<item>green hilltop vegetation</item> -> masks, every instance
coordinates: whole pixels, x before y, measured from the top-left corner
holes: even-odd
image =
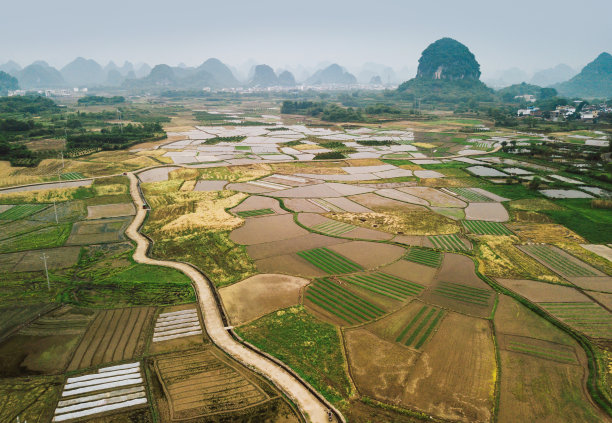
[[[612,97],[612,55],[606,52],[599,55],[594,61],[586,65],[579,74],[568,81],[554,86],[563,95],[574,97],[600,98],[605,97]]]
[[[19,88],[19,85],[17,79],[5,72],[0,71],[0,95],[6,95],[9,90],[15,90]]]
[[[457,41],[450,38],[443,38],[431,44],[424,50],[420,59],[416,77],[401,84],[397,89],[398,97],[405,100],[414,100],[419,99],[427,103],[439,102],[456,103],[471,101],[494,101],[494,91],[479,80],[480,74],[480,66],[475,57],[466,46]]]

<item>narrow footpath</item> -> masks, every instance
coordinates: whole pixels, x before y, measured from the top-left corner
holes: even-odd
[[[130,192],[137,211],[135,218],[126,230],[128,237],[136,242],[137,246],[133,257],[136,262],[173,268],[183,272],[192,280],[198,295],[199,303],[206,330],[212,341],[220,348],[247,367],[253,368],[273,382],[296,404],[306,419],[312,423],[328,422],[327,407],[293,375],[271,360],[251,350],[234,339],[227,331],[224,326],[220,310],[208,281],[202,273],[186,263],[156,260],[150,258],[146,255],[149,243],[148,239],[139,233],[139,229],[144,221],[146,214],[138,187],[139,181],[134,174],[129,173],[130,185]]]

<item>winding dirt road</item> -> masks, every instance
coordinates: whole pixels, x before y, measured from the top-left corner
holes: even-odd
[[[138,231],[146,216],[146,211],[143,207],[143,201],[139,193],[137,176],[129,172],[130,186],[130,193],[137,210],[136,216],[126,231],[127,236],[138,244],[133,257],[135,262],[174,268],[186,274],[193,282],[198,295],[199,303],[207,333],[216,345],[247,367],[252,367],[272,381],[295,403],[308,421],[313,422],[328,422],[327,412],[328,407],[323,403],[300,382],[297,378],[274,362],[244,346],[231,337],[224,326],[220,311],[209,283],[200,272],[188,264],[169,261],[154,260],[146,256],[149,241]]]

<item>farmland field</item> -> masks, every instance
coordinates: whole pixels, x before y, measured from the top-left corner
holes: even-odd
[[[429,308],[428,306],[424,305],[414,317],[406,326],[398,336],[396,342],[419,349],[427,340],[444,315],[444,310],[433,307]]]
[[[483,235],[513,235],[513,233],[502,224],[498,222],[493,222],[477,220],[464,220],[462,223],[467,230],[473,233]]]
[[[434,250],[421,248],[412,247],[404,258],[406,260],[421,264],[432,267],[439,267],[442,262],[443,254],[439,252]]]
[[[56,374],[64,372],[80,338],[85,331],[91,319],[95,316],[95,312],[89,310],[73,309],[69,307],[64,307],[52,311],[34,321],[20,330],[0,344],[0,374],[4,376],[15,376],[41,374]]]
[[[54,416],[53,421],[63,421],[86,417],[90,419],[101,414],[112,413],[125,408],[144,407],[148,402],[145,390],[143,376],[138,362],[100,368],[94,373],[82,374],[68,378],[61,395],[62,399],[58,402]]]
[[[335,274],[350,273],[362,270],[364,268],[339,254],[334,252],[327,248],[323,247],[299,252],[298,251],[297,255],[319,268],[330,274]]]
[[[569,302],[565,303],[557,302],[546,302],[538,304],[544,308],[544,309],[567,324],[581,331],[587,335],[592,337],[609,339],[612,335],[612,314],[593,302]]]
[[[490,290],[482,289],[455,283],[447,282],[440,282],[433,292],[436,295],[471,304],[478,306],[488,306],[492,293]]]
[[[361,273],[349,276],[340,276],[336,278],[340,281],[358,286],[363,289],[397,300],[403,300],[411,296],[418,296],[424,288],[422,285],[385,273],[377,272],[378,273],[365,274]]]
[[[11,221],[24,218],[33,214],[49,206],[50,205],[44,204],[19,204],[12,207],[11,208],[0,213],[0,220],[4,220]]]
[[[597,273],[570,256],[553,247],[545,245],[538,245],[532,244],[521,246],[521,249],[529,254],[544,264],[552,270],[564,276],[571,277],[597,276]]]
[[[346,364],[342,350],[342,340],[340,334],[333,325],[322,322],[307,312],[305,308],[298,306],[274,312],[253,322],[238,328],[239,335],[256,346],[285,362],[329,400],[336,404],[344,398],[348,398],[352,391],[350,379],[346,372]]]
[[[263,215],[274,214],[274,211],[268,208],[264,209],[259,209],[255,210],[241,211],[235,212],[238,216],[243,217],[250,217],[259,216]]]
[[[141,354],[144,347],[145,338],[149,327],[154,309],[149,307],[136,307],[130,308],[107,310],[99,312],[82,339],[69,366],[69,370],[74,370],[96,366],[101,364],[131,359]]]
[[[56,404],[59,397],[63,381],[63,377],[53,376],[39,376],[35,377],[6,379],[0,380],[0,397],[3,401],[0,405],[0,421],[14,423],[19,418],[21,422],[36,422],[51,421],[53,414],[53,408]]]
[[[362,323],[379,317],[383,315],[385,311],[348,290],[326,278],[322,278],[316,280],[309,286],[305,294],[305,298],[311,303],[322,309],[350,325],[356,323]]]
[[[341,235],[352,230],[356,228],[354,225],[346,224],[348,223],[334,221],[330,221],[312,226],[311,229],[321,232],[327,235],[334,236]]]
[[[464,251],[468,250],[463,241],[455,234],[445,235],[428,236],[428,238],[434,246],[436,248],[447,251]]]
[[[242,410],[261,404],[269,400],[270,396],[256,384],[249,380],[241,370],[221,359],[211,350],[196,350],[182,353],[159,356],[155,361],[155,367],[169,400],[170,418],[176,420],[199,418],[216,414]]]
[[[459,195],[460,196],[471,202],[493,202],[494,200],[484,195],[472,190],[468,188],[446,188],[447,190]]]
[[[19,306],[5,307],[0,308],[0,339],[2,339],[15,328],[32,320],[54,308],[54,304],[48,303],[35,304]]]
[[[73,180],[84,179],[85,177],[82,173],[78,172],[69,172],[67,173],[62,173],[60,179],[65,180]]]

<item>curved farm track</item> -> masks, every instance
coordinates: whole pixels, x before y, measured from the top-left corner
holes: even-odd
[[[328,422],[327,411],[329,407],[310,390],[303,381],[267,357],[245,346],[233,338],[225,327],[221,313],[211,285],[203,274],[188,264],[184,263],[151,259],[146,255],[149,244],[149,240],[139,232],[147,213],[143,207],[144,203],[139,190],[139,181],[134,174],[129,173],[130,185],[130,193],[137,210],[136,216],[126,231],[127,236],[136,242],[137,246],[133,257],[136,262],[173,268],[185,273],[192,281],[198,295],[198,300],[207,333],[215,344],[245,366],[253,368],[271,381],[287,395],[298,407],[307,420],[313,422]],[[343,420],[340,414],[336,413],[339,418]]]

